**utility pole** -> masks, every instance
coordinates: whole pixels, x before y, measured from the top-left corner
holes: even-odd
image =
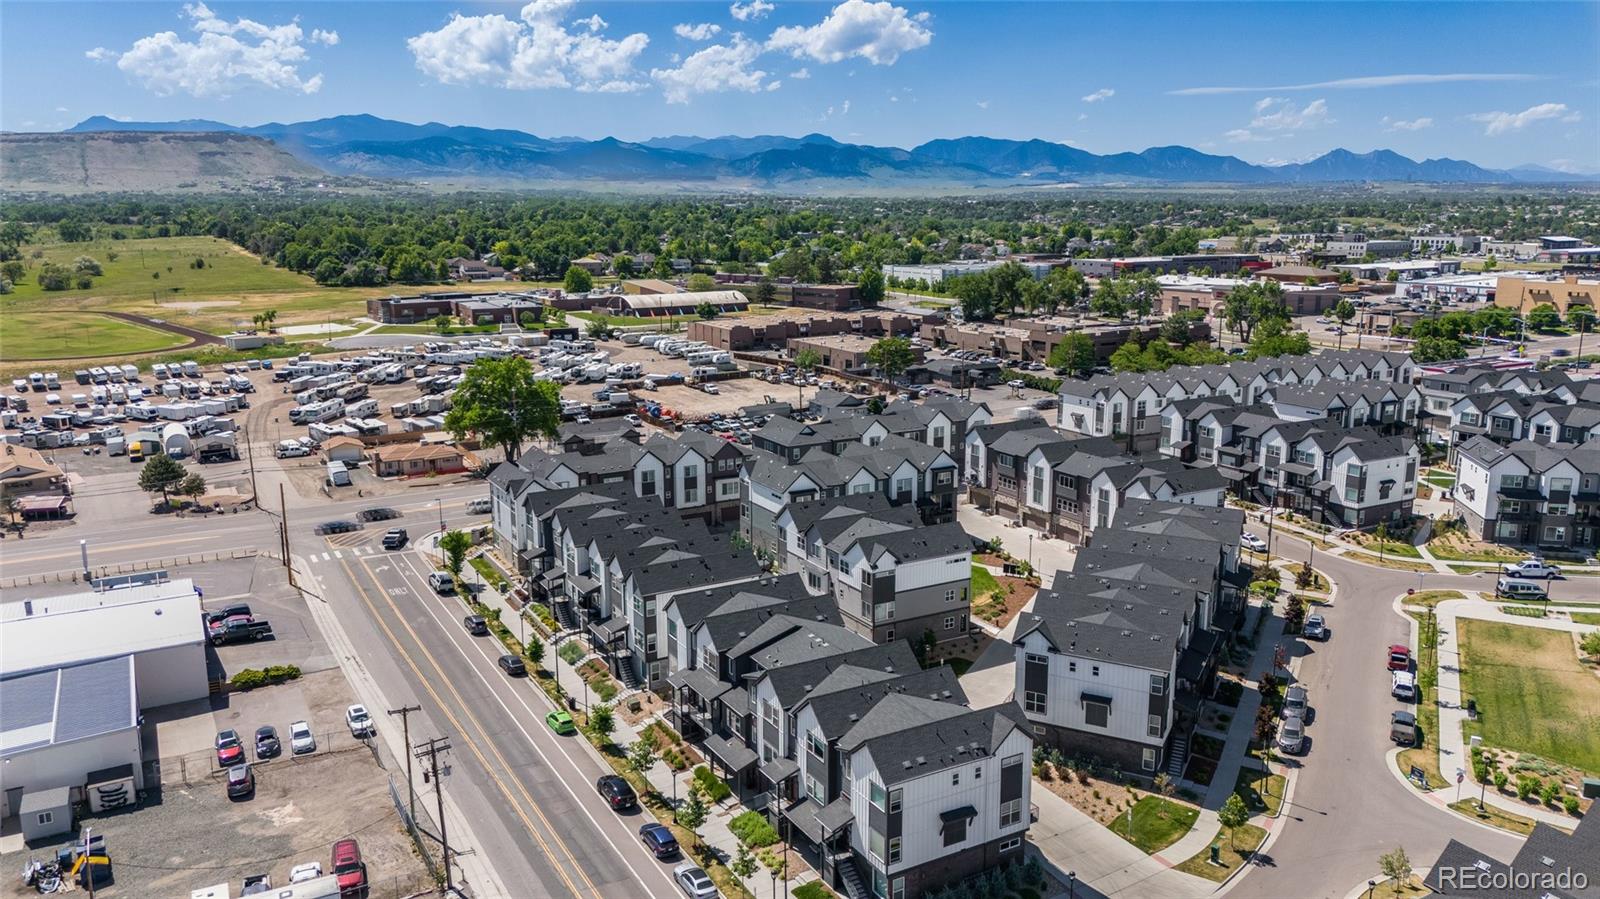
[[[415,826],[415,800],[414,783],[412,777],[412,756],[408,753],[406,757],[406,777],[408,792],[408,801],[410,820],[413,827]],[[409,714],[420,710],[420,706],[412,705],[386,711],[389,716],[398,715],[402,717],[403,737],[403,745],[409,747]]]
[[[94,865],[92,853],[91,828],[86,825],[83,829],[83,853],[85,858],[84,867],[89,899],[94,899],[95,893],[95,878]]]
[[[260,509],[260,501],[256,477],[256,469],[254,459],[253,446],[248,429],[244,429],[242,433],[245,439],[252,491],[252,499],[255,503],[257,508]]]
[[[442,797],[442,783],[440,779],[438,763],[438,752],[450,750],[448,738],[431,738],[415,750],[415,755],[419,758],[426,754],[429,759],[429,770],[424,772],[425,781],[431,779],[435,790],[438,814],[438,821],[447,894],[455,892],[451,870],[450,853]]]
[[[280,539],[283,563],[287,571],[290,588],[296,588],[290,552],[290,541],[284,485],[280,480],[279,488],[280,498]]]

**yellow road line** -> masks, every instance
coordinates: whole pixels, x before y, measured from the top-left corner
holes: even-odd
[[[523,806],[511,792],[473,738],[397,638],[394,632],[379,614],[367,591],[344,559],[341,564],[377,623],[431,696],[464,739],[468,748],[477,758],[546,856],[554,863],[552,867],[575,896],[582,895],[544,838],[524,810]],[[458,707],[471,721],[476,730],[487,738],[488,732],[470,710],[470,706],[456,689],[438,662],[427,649],[388,594],[371,568],[362,560],[361,566],[417,645],[418,649],[427,660],[454,697]],[[555,839],[561,851],[591,893],[598,898],[600,894],[538,806],[535,800],[520,781],[513,781],[516,790]],[[510,770],[510,765],[491,740],[486,740],[489,750],[499,762],[503,770]]]

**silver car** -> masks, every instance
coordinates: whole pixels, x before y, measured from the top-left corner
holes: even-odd
[[[1304,720],[1297,715],[1292,715],[1284,719],[1279,729],[1277,740],[1278,748],[1286,754],[1298,754],[1304,749],[1305,729]]]
[[[688,863],[677,865],[673,872],[673,877],[679,888],[690,899],[715,899],[721,895],[707,873],[699,867]]]

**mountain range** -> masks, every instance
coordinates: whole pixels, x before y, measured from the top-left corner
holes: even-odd
[[[1188,183],[1275,185],[1382,182],[1477,184],[1594,181],[1596,176],[1572,175],[1532,166],[1497,171],[1449,158],[1416,161],[1386,149],[1359,154],[1340,148],[1303,163],[1267,167],[1178,145],[1103,155],[1058,143],[975,137],[933,140],[910,149],[844,143],[826,135],[701,137],[682,135],[632,142],[615,139],[545,138],[517,130],[400,122],[367,115],[348,115],[303,122],[240,126],[214,121],[128,122],[95,115],[62,133],[229,133],[267,140],[295,159],[329,174],[407,181],[421,180],[535,186],[542,182],[675,185],[693,188],[832,190],[919,187],[1001,188],[1068,184],[1141,185]]]

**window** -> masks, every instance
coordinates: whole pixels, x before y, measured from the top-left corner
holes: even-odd
[[[968,820],[964,817],[953,820],[945,821],[942,828],[944,846],[953,846],[965,841],[967,833]]]
[[[646,497],[655,496],[657,489],[656,472],[653,470],[644,470],[641,474],[640,495]]]
[[[1031,479],[1031,502],[1037,506],[1043,505],[1044,499],[1043,493],[1045,484],[1045,468],[1041,465],[1036,465],[1033,471],[1033,475]]]
[[[884,638],[885,642],[893,642],[895,639],[895,629],[893,628],[886,629]]]
[[[1152,771],[1156,769],[1159,754],[1157,749],[1153,748],[1144,748],[1141,761],[1143,770],[1148,771]]]
[[[948,631],[954,629],[956,625],[956,616],[946,616],[944,619],[943,629]]]
[[[826,752],[826,745],[818,734],[814,731],[807,733],[807,743],[808,751],[814,756],[818,758],[825,758]]]
[[[905,899],[906,892],[905,889],[905,877],[898,877],[893,880],[890,895],[890,899]]]
[[[903,790],[897,789],[889,792],[887,799],[887,812],[891,814],[899,814],[902,808]]]
[[[902,855],[902,837],[893,837],[888,839],[887,862],[890,864],[898,863],[901,859]],[[898,881],[903,885],[903,878]]]
[[[909,477],[896,478],[894,494],[895,498],[907,497],[911,494],[912,490],[913,479]]]
[[[1147,735],[1157,737],[1161,736],[1164,725],[1164,721],[1161,715],[1150,714],[1147,720]]]
[[[875,620],[876,623],[883,623],[895,620],[896,611],[895,602],[891,601],[877,607],[877,612]]]
[[[956,598],[957,592],[954,588],[946,589],[945,598],[944,602],[954,602]]]
[[[884,835],[876,831],[868,831],[868,852],[871,858],[881,865],[883,859],[885,855],[885,839]],[[877,894],[881,895],[881,891]]]
[[[49,811],[45,811],[37,813],[37,825],[48,825],[53,824],[53,812]]]
[[[1026,712],[1037,714],[1047,714],[1047,694],[1041,692],[1029,691],[1025,691],[1025,699],[1024,704]]]
[[[973,776],[973,781],[979,781],[982,779],[983,770],[981,766],[974,767]]]
[[[880,784],[874,781],[869,781],[869,799],[873,807],[881,809],[885,809],[886,795],[884,787]]]
[[[1000,807],[999,822],[999,827],[1003,828],[1020,824],[1021,816],[1021,799],[1016,799],[1002,803]]]
[[[932,445],[937,448],[941,449],[945,449],[945,441],[946,429],[942,426],[935,426],[933,429],[933,436]]]
[[[1076,661],[1069,661],[1068,665],[1068,669],[1069,673],[1075,673],[1077,670],[1077,665]]]
[[[956,787],[960,785],[960,771],[953,771],[951,777],[951,786]]]
[[[1021,847],[1022,841],[1021,837],[1014,837],[1003,841],[999,844],[998,851],[1001,853],[1015,851]]]
[[[1105,703],[1096,701],[1085,701],[1084,705],[1086,725],[1103,728],[1108,727],[1109,719],[1109,705]]]
[[[776,730],[778,726],[778,706],[770,700],[765,700],[762,705],[763,719],[768,726]]]
[[[1097,678],[1100,674],[1100,667],[1097,665],[1093,665],[1091,668],[1091,675]]]
[[[1156,696],[1160,696],[1164,695],[1165,689],[1165,677],[1161,675],[1150,675],[1150,693]]]
[[[820,575],[813,571],[807,571],[807,577],[808,587],[812,590],[818,590],[822,589],[822,583]]]
[[[1544,528],[1544,541],[1549,542],[1564,542],[1566,539],[1566,528],[1562,526],[1548,526]]]

